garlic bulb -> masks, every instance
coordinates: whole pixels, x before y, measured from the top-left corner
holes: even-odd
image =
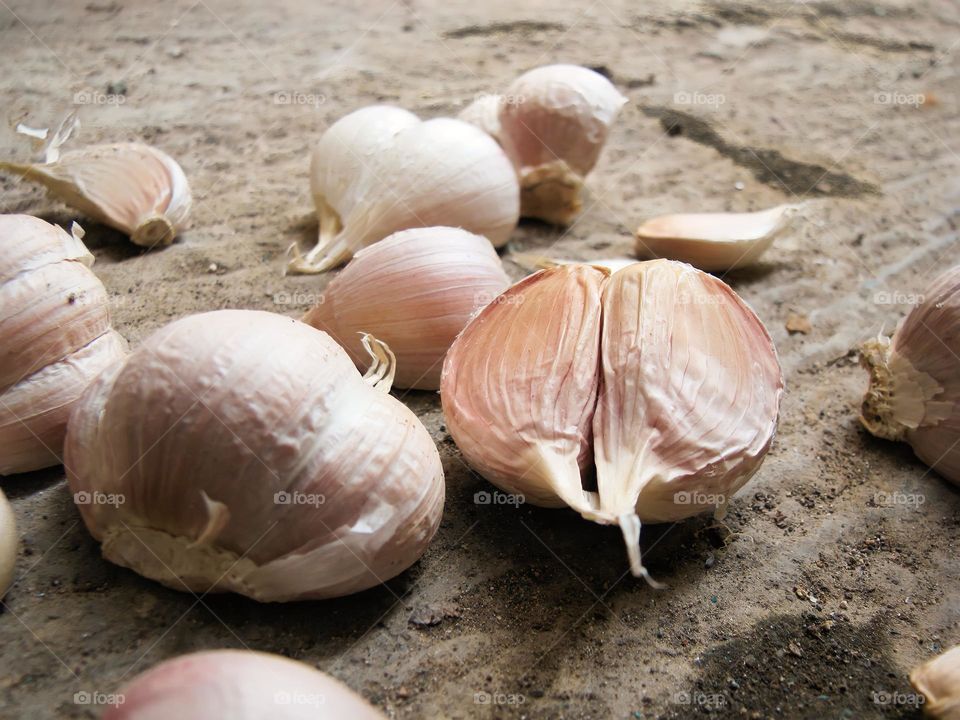
[[[960,720],[960,646],[956,646],[920,666],[910,672],[910,681],[913,687],[924,696],[924,714],[937,720]]]
[[[303,257],[294,244],[288,273],[320,273],[346,262],[358,250],[400,230],[441,225],[458,227],[485,236],[497,247],[504,245],[519,219],[519,189],[511,163],[494,140],[474,126],[459,120],[444,118],[422,121],[407,111],[388,106],[371,106],[346,115],[327,130],[314,150],[311,162],[311,186],[319,219],[319,243]]]
[[[165,661],[136,677],[116,694],[103,716],[103,720],[210,720],[216,718],[235,720],[338,720],[345,717],[353,720],[384,720],[384,716],[341,682],[306,664],[278,655],[246,650],[215,650],[191,653]]]
[[[433,227],[401,231],[360,251],[326,288],[319,303],[304,316],[303,321],[328,333],[344,347],[357,365],[363,364],[366,354],[361,339],[363,333],[369,333],[388,345],[398,359],[394,385],[399,387],[437,390],[439,386],[443,358],[455,338],[475,313],[509,286],[510,282],[495,251],[485,238],[456,228]]]
[[[960,267],[955,266],[936,278],[922,299],[902,321],[891,339],[881,336],[864,344],[861,353],[861,363],[870,373],[869,385],[862,403],[861,422],[872,434],[885,439],[907,441],[922,461],[955,484],[960,483],[960,388]]]
[[[82,242],[79,227],[73,236],[42,220],[27,215],[0,215],[0,336],[6,339],[0,346],[0,475],[19,473],[59,464],[70,410],[93,377],[126,352],[124,339],[111,329],[107,290],[89,267],[94,259]]]
[[[16,557],[17,541],[15,518],[13,511],[4,493],[0,489],[0,599],[4,596],[12,581]]]
[[[695,213],[668,215],[652,218],[638,227],[636,249],[639,257],[661,257],[689,263],[704,271],[727,271],[751,265],[771,246],[775,238],[789,225],[788,221],[802,205],[796,204],[785,204],[761,211],[742,213]]]
[[[329,336],[299,321],[260,311],[224,310],[183,317],[154,333],[124,361],[113,365],[92,383],[71,415],[65,450],[68,479],[84,521],[108,560],[179,590],[236,592],[263,602],[340,596],[372,587],[400,573],[420,557],[438,527],[445,493],[439,455],[430,435],[411,411],[387,393],[393,372],[388,352],[367,338],[378,361],[368,378],[362,378],[345,352]]]
[[[93,146],[61,153],[54,162],[31,164],[0,162],[0,169],[20,174],[27,179],[43,184],[52,195],[96,220],[128,234],[134,243],[146,247],[169,245],[178,233],[184,229],[191,204],[190,190],[182,169],[170,156],[156,148],[140,143],[119,143]]]
[[[448,352],[440,392],[447,427],[469,464],[497,486],[544,507],[571,506],[589,520],[622,527],[634,574],[646,576],[639,552],[640,522],[676,521],[711,509],[721,516],[730,498],[758,468],[774,436],[783,382],[773,343],[759,319],[724,282],[684,264],[659,260],[632,264],[616,272],[585,265],[563,265],[534,274],[509,289],[466,327]],[[597,470],[597,492],[585,489],[582,475],[593,464]]]

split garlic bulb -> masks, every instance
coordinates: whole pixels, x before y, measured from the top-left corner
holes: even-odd
[[[783,380],[774,345],[759,319],[728,286],[716,278],[678,262],[659,260],[632,264],[616,272],[587,265],[562,265],[527,277],[483,310],[461,333],[447,355],[440,390],[448,430],[470,465],[497,486],[544,507],[570,506],[589,520],[622,527],[634,574],[646,576],[639,553],[640,522],[674,521],[712,510],[721,515],[732,495],[756,472],[775,433]],[[598,491],[586,490],[582,476],[595,464]]]
[[[368,357],[362,343],[363,333],[369,333],[387,344],[396,356],[397,366],[394,386],[432,390],[439,389],[442,361],[453,340],[476,312],[511,285],[499,258],[487,239],[456,228],[432,227],[401,231],[360,251],[326,288],[319,303],[304,316],[303,321],[328,333],[344,347],[358,366]]]
[[[404,110],[388,106],[374,106],[361,109],[340,119],[324,133],[313,152],[311,163],[311,186],[319,220],[319,243],[303,257],[294,245],[287,271],[295,273],[320,273],[348,261],[356,251],[403,229],[434,226],[455,226],[486,237],[496,248],[506,243],[519,218],[519,189],[513,167],[501,148],[488,135],[467,122],[443,117],[425,121]]]
[[[235,720],[338,720],[346,718],[353,720],[384,720],[384,716],[341,682],[306,664],[277,655],[246,650],[215,650],[197,652],[170,659],[137,676],[118,692],[103,716],[103,720],[211,720],[217,718]]]
[[[956,646],[914,669],[910,674],[910,681],[913,687],[924,696],[924,714],[937,720],[960,720],[960,646]]]
[[[12,509],[4,493],[0,489],[0,599],[4,596],[12,581],[16,558],[17,540],[15,517]]]
[[[864,344],[861,353],[861,363],[870,373],[869,386],[862,402],[861,421],[872,434],[885,439],[907,441],[921,460],[954,484],[960,483],[960,388],[960,267],[955,266],[936,278],[922,299],[902,321],[891,339],[881,336]]]
[[[154,333],[124,361],[112,365],[91,384],[71,416],[65,448],[69,482],[84,521],[108,560],[179,590],[236,592],[263,602],[340,596],[372,587],[402,572],[421,556],[438,527],[445,493],[440,457],[428,432],[408,408],[388,394],[392,368],[381,343],[369,343],[382,362],[364,379],[345,352],[329,336],[299,321],[260,311],[222,310],[181,318]]]
[[[108,292],[90,268],[94,259],[82,242],[79,228],[72,237],[59,227],[28,215],[0,215],[0,336],[7,338],[0,347],[0,475],[19,473],[59,464],[69,413],[89,382],[104,368],[125,353],[125,340],[111,328]]]
[[[147,247],[169,245],[178,233],[184,229],[191,204],[191,196],[187,180],[181,168],[170,156],[158,149],[142,143],[119,143],[93,146],[61,153],[54,162],[31,164],[0,162],[0,169],[17,173],[29,180],[43,184],[51,194],[95,220],[115,228],[128,235],[135,244]]]

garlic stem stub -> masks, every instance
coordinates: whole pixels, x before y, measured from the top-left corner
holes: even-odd
[[[0,492],[0,600],[4,596],[13,579],[17,548],[17,536],[15,518],[12,507],[1,489]]]
[[[142,143],[119,143],[93,146],[61,153],[53,162],[31,164],[0,161],[0,168],[44,185],[52,196],[79,210],[91,218],[124,232],[136,244],[148,248],[169,245],[185,227],[191,204],[191,194],[185,174],[177,162],[161,150]]]
[[[341,596],[375,586],[405,570],[421,556],[438,528],[444,497],[443,472],[435,444],[414,413],[386,392],[392,373],[390,352],[378,347],[378,372],[363,378],[343,349],[330,336],[294,319],[260,311],[224,310],[184,317],[155,332],[124,361],[112,366],[92,383],[70,417],[65,453],[69,484],[82,517],[108,560],[176,589],[200,592],[232,591],[264,602]]]
[[[338,680],[304,663],[278,655],[247,650],[211,650],[191,653],[167,660],[138,675],[114,695],[103,716],[103,720],[209,720],[216,718],[239,720],[385,720],[385,716]]]
[[[912,686],[924,696],[923,710],[925,715],[936,720],[960,720],[960,646],[955,646],[949,650],[935,657],[911,671],[909,677]]]
[[[923,296],[902,321],[891,338],[881,336],[864,344],[861,350],[861,364],[869,373],[869,383],[861,407],[861,423],[875,436],[909,443],[918,457],[947,480],[960,485],[960,354],[960,266],[955,266],[936,278]]]
[[[452,226],[485,236],[496,248],[506,243],[519,218],[519,187],[511,162],[493,139],[470,123],[444,117],[423,121],[406,111],[392,106],[371,106],[342,117],[324,133],[311,156],[311,186],[319,221],[319,243],[303,256],[294,243],[287,272],[304,274],[325,272],[348,261],[355,252],[396,232],[417,227]]]
[[[721,517],[731,496],[757,471],[773,439],[783,387],[782,374],[772,341],[757,316],[724,282],[684,264],[660,260],[634,263],[616,272],[584,264],[562,265],[536,273],[510,288],[467,326],[447,354],[440,391],[447,427],[470,466],[506,492],[521,493],[533,504],[548,507],[570,506],[589,520],[622,528],[634,575],[648,577],[639,555],[640,522],[674,522],[709,510]],[[597,490],[588,490],[583,478],[592,465],[596,468]]]
[[[474,314],[509,287],[510,281],[495,250],[485,238],[457,228],[432,227],[401,231],[360,251],[324,290],[321,301],[303,317],[304,322],[328,333],[343,346],[358,366],[366,363],[369,356],[362,344],[363,333],[369,333],[388,345],[397,358],[396,387],[438,390],[443,359],[453,341]]]

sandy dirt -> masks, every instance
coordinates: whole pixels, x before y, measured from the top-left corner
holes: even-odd
[[[98,273],[113,297],[116,327],[134,344],[173,318],[218,307],[259,308],[298,317],[328,277],[282,277],[285,249],[317,232],[308,186],[308,146],[339,116],[374,101],[399,104],[427,117],[448,115],[532,66],[563,60],[599,68],[630,100],[588,185],[587,212],[566,232],[533,222],[520,225],[504,258],[513,278],[525,274],[508,256],[518,250],[578,259],[629,254],[631,230],[650,214],[684,210],[744,210],[807,199],[800,221],[767,253],[761,266],[726,278],[766,322],[779,350],[788,381],[778,437],[760,473],[734,498],[725,531],[706,518],[644,530],[647,565],[670,589],[657,592],[630,577],[618,531],[586,523],[570,511],[475,505],[474,494],[490,486],[467,470],[444,427],[436,393],[396,392],[421,417],[440,447],[447,479],[447,501],[440,533],[420,563],[385,586],[336,601],[265,606],[234,596],[196,596],[175,592],[104,561],[74,507],[61,468],[2,479],[19,521],[18,577],[0,611],[0,718],[88,718],[101,712],[74,693],[108,693],[162,659],[202,648],[248,648],[283,653],[334,674],[394,718],[919,718],[906,675],[911,666],[960,640],[960,494],[901,447],[866,435],[856,412],[865,381],[853,348],[883,328],[891,330],[934,272],[959,260],[960,132],[957,90],[960,14],[957,2],[638,3],[620,0],[589,2],[271,2],[88,0],[60,2],[0,1],[2,155],[27,159],[31,147],[11,130],[17,122],[46,127],[78,107],[84,127],[74,143],[144,139],[179,159],[195,190],[192,226],[173,247],[146,253],[112,230],[85,222]],[[79,217],[34,186],[0,178],[0,211],[30,213],[64,225]],[[787,333],[790,315],[809,319],[809,333]],[[923,501],[884,503],[894,492]]]

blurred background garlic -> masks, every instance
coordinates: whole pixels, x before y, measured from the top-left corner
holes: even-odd
[[[647,576],[639,552],[640,523],[676,521],[711,510],[721,517],[732,495],[755,473],[770,446],[776,426],[783,380],[773,343],[758,317],[720,280],[681,263],[658,260],[631,264],[614,273],[588,265],[562,265],[527,277],[482,311],[454,342],[444,365],[441,394],[447,428],[469,464],[497,486],[547,508],[568,505],[588,519],[622,527],[634,575]],[[597,491],[586,489],[584,474],[594,464],[597,470]]]
[[[44,185],[52,196],[79,210],[91,218],[124,232],[137,245],[149,247],[169,245],[185,227],[191,204],[191,196],[187,180],[181,168],[169,155],[158,149],[142,143],[119,143],[93,146],[55,154],[52,162],[29,164],[0,161],[0,168]]]
[[[17,548],[17,536],[15,518],[12,508],[2,490],[0,490],[0,600],[4,596],[13,579]]]
[[[363,379],[344,350],[330,336],[294,319],[260,311],[222,310],[182,318],[155,332],[124,361],[114,364],[92,383],[71,416],[64,453],[69,483],[84,521],[107,559],[178,590],[237,592],[263,602],[341,596],[375,586],[405,570],[421,556],[438,527],[445,495],[440,457],[428,432],[408,408],[388,394],[392,368],[385,367]],[[389,354],[377,347],[381,360]]]
[[[910,672],[910,683],[924,698],[923,708],[925,716],[939,720],[960,720],[960,646],[956,646],[935,657]]]
[[[960,347],[960,266],[955,266],[936,278],[924,294],[922,302],[913,307],[897,328],[892,338],[881,336],[864,344],[861,350],[861,364],[870,372],[869,383],[861,406],[861,422],[872,434],[882,438],[907,442],[922,461],[955,484],[960,484]]]
[[[340,119],[323,134],[311,157],[311,186],[319,221],[319,243],[303,256],[294,244],[287,271],[293,273],[321,273],[348,261],[356,251],[400,230],[441,225],[458,227],[486,237],[496,248],[506,243],[519,218],[519,189],[512,165],[498,144],[472,124],[447,117],[423,121],[407,111],[386,105],[360,109]]]
[[[456,228],[432,227],[401,231],[360,251],[326,288],[319,303],[304,316],[303,321],[328,333],[344,347],[358,366],[367,365],[369,357],[363,346],[362,333],[369,333],[388,345],[397,358],[395,387],[438,390],[443,358],[455,338],[475,313],[509,286],[510,282],[495,251],[486,238]]]
[[[94,259],[81,240],[81,232],[76,225],[72,237],[59,227],[28,215],[0,215],[0,337],[4,338],[0,346],[0,475],[19,473],[59,464],[70,410],[93,377],[125,353],[125,340],[111,328],[108,294],[97,276],[89,269]]]
[[[190,653],[163,662],[136,677],[116,694],[123,700],[108,706],[102,720],[205,720],[222,719],[243,720],[384,720],[384,716],[341,682],[306,664],[279,655],[243,650],[214,650]]]

